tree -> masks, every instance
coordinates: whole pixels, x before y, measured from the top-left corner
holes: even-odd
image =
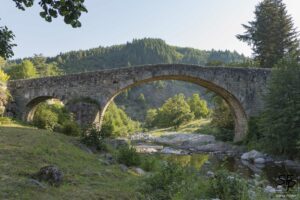
[[[196,119],[198,119],[208,117],[208,116],[210,112],[207,106],[207,104],[205,100],[201,100],[199,94],[193,94],[193,95],[190,99],[189,97],[188,103],[192,112],[194,113]]]
[[[21,79],[32,78],[37,77],[37,72],[35,67],[32,63],[32,62],[28,60],[24,60],[22,63],[11,67],[11,68],[8,72],[9,76],[10,74],[11,79]]]
[[[181,125],[190,121],[194,118],[194,114],[192,113],[189,105],[185,100],[185,96],[182,94],[178,94],[173,97],[168,99],[158,111],[157,120],[158,125],[162,127],[168,127],[173,126],[177,128]]]
[[[0,57],[4,57],[2,58],[6,59],[14,55],[12,49],[16,45],[12,43],[13,40],[15,36],[12,31],[10,31],[5,25],[4,27],[0,26]]]
[[[266,109],[258,123],[259,127],[259,131],[262,135],[262,140],[264,149],[273,153],[289,155],[289,156],[294,157],[299,156],[300,136],[300,68],[300,64],[296,61],[285,60],[280,62],[272,72],[272,78],[269,85],[268,93],[266,97]]]
[[[51,22],[53,18],[57,18],[59,15],[63,17],[66,24],[70,24],[74,28],[81,27],[81,24],[79,20],[82,12],[88,12],[84,5],[84,0],[39,0],[39,4],[42,9],[39,15],[47,21],[47,22]],[[12,49],[16,45],[11,42],[14,38],[14,34],[5,26],[0,28],[0,56],[6,59],[14,55]],[[27,7],[32,7],[34,3],[34,0],[13,0],[15,3],[17,8],[24,11]]]
[[[36,65],[37,72],[39,76],[40,77],[53,76],[57,75],[61,75],[62,74],[62,70],[60,70],[55,62],[47,63],[46,62],[46,57],[44,57],[41,55],[35,55],[31,60],[31,61],[35,67]]]
[[[256,6],[254,14],[256,15],[254,21],[250,21],[248,25],[242,25],[246,30],[244,34],[237,35],[238,39],[247,43],[252,46],[255,58],[259,63],[260,66],[266,68],[270,68],[274,66],[281,59],[287,55],[290,55],[298,59],[300,54],[299,51],[299,42],[297,38],[298,34],[294,26],[293,21],[291,16],[287,14],[286,7],[282,0],[264,0]]]
[[[147,112],[145,121],[145,125],[147,128],[154,127],[156,123],[157,113],[157,109],[151,109],[147,110]]]

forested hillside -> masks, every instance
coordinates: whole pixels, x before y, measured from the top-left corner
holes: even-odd
[[[204,65],[207,63],[214,61],[219,61],[224,63],[243,62],[248,58],[236,52],[224,51],[217,51],[213,50],[209,51],[200,50],[189,48],[185,48],[170,46],[160,39],[141,39],[139,40],[134,40],[130,43],[129,43],[107,47],[100,47],[87,50],[73,51],[65,53],[62,53],[52,58],[48,58],[48,62],[57,62],[60,68],[64,70],[67,73],[98,70],[108,68],[114,68],[146,64],[169,63],[183,63]]]

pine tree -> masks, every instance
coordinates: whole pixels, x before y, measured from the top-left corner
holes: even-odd
[[[300,64],[295,61],[284,60],[278,64],[278,66],[273,70],[268,93],[266,97],[266,109],[261,118],[259,124],[259,128],[263,138],[262,142],[265,149],[273,153],[289,155],[294,157],[299,156],[300,134]]]
[[[261,67],[270,68],[274,66],[281,59],[288,55],[293,57],[299,59],[299,42],[297,38],[298,34],[294,26],[293,21],[291,16],[287,14],[286,5],[280,0],[264,0],[257,5],[254,13],[255,17],[254,21],[250,21],[248,25],[243,24],[242,26],[246,29],[245,33],[241,35],[237,35],[238,39],[247,43],[252,46],[255,58],[259,63]]]

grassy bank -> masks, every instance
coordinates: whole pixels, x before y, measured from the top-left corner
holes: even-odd
[[[208,134],[212,134],[216,131],[215,128],[210,125],[211,119],[200,119],[198,120],[194,120],[184,125],[183,125],[176,129],[173,127],[157,129],[150,130],[149,133],[154,135],[159,136],[167,132],[171,132],[190,133],[195,133]]]
[[[101,161],[99,155],[87,153],[78,147],[78,139],[60,134],[37,129],[28,128],[6,127],[0,127],[0,199],[134,199],[134,191],[139,177],[121,172],[118,165],[105,166]],[[30,175],[37,172],[40,168],[47,165],[57,165],[64,173],[64,183],[59,187],[53,187],[46,184],[46,190],[30,182]]]

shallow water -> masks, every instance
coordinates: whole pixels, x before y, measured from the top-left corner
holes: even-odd
[[[192,166],[199,170],[203,172],[212,171],[219,169],[226,169],[232,172],[238,173],[242,176],[249,179],[254,177],[255,173],[256,174],[260,175],[262,179],[267,180],[272,186],[277,186],[278,177],[281,175],[287,176],[288,175],[292,175],[295,180],[299,180],[300,174],[300,170],[288,168],[282,165],[277,165],[273,163],[269,163],[264,165],[255,165],[251,163],[246,162],[234,157],[229,157],[225,155],[218,154],[196,153],[193,154],[187,155],[161,154],[157,154],[159,158],[165,160],[172,161],[183,166]]]

